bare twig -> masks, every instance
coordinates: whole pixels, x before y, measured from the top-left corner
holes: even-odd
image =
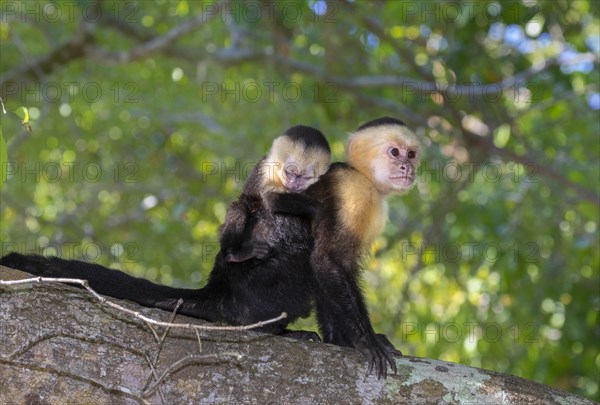
[[[156,372],[156,365],[158,361],[164,342],[168,334],[170,327],[166,327],[164,332],[162,336],[158,341],[158,347],[155,353],[154,359],[150,359],[149,355],[146,355],[146,358],[150,366],[151,370],[151,374],[148,379],[144,387],[144,391],[151,383],[152,375],[158,382],[158,376]],[[183,299],[179,299],[173,311],[169,320],[169,324],[173,323],[176,316],[177,312],[183,303]],[[158,392],[164,404],[163,394],[159,387]],[[195,330],[197,335],[199,336],[199,331]]]
[[[155,367],[155,365],[152,360],[148,354],[147,353],[145,357],[150,367],[151,371],[151,376],[149,377],[145,386],[146,387],[149,385],[152,377],[158,382],[159,381],[159,377]],[[162,404],[166,404],[165,399],[161,389],[158,386],[158,393],[160,397],[161,401]]]
[[[193,354],[184,357],[169,366],[161,375],[154,385],[143,391],[142,395],[146,397],[152,394],[157,389],[164,379],[182,368],[190,365],[199,363],[204,364],[209,360],[215,360],[218,362],[229,362],[232,358],[238,360],[243,357],[241,353],[233,352],[225,352],[221,353],[201,355]]]

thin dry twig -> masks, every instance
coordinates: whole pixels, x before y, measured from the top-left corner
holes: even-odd
[[[148,378],[146,383],[144,387],[144,391],[149,386],[153,377],[157,382],[159,378],[156,371],[156,366],[165,340],[171,327],[167,327],[161,337],[158,341],[158,347],[155,353],[154,359],[151,359],[149,353],[145,356],[150,366],[151,370],[151,374]],[[179,299],[173,311],[169,320],[169,324],[173,323],[177,313],[180,307],[183,303],[183,299]],[[161,398],[163,403],[165,403],[163,394],[160,388],[158,388],[158,393]],[[199,332],[195,330],[196,333],[199,337]]]
[[[149,365],[151,370],[151,374],[147,381],[146,385],[147,387],[150,383],[152,376],[157,382],[159,381],[159,377],[156,369],[149,354],[145,354],[147,355],[145,357]],[[160,387],[158,387],[158,394],[160,398],[163,405],[166,404],[164,396],[162,391]]]
[[[235,352],[224,352],[222,353],[218,353],[201,355],[193,354],[184,357],[170,365],[161,375],[154,385],[143,391],[142,396],[146,397],[152,394],[160,385],[164,379],[182,368],[192,364],[201,363],[205,363],[209,360],[216,360],[220,362],[229,361],[231,357],[238,360],[243,357],[242,354]]]

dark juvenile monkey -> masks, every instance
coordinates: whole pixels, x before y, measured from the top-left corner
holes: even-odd
[[[206,286],[199,289],[183,289],[164,286],[95,264],[52,257],[11,253],[0,259],[0,264],[44,277],[62,277],[87,279],[91,287],[99,293],[117,298],[130,300],[146,306],[173,310],[181,297],[184,301],[178,312],[182,314],[211,321],[222,321],[234,325],[248,324],[276,317],[286,311],[289,317],[277,323],[265,326],[261,330],[265,332],[304,338],[314,338],[314,333],[286,332],[286,326],[298,318],[308,316],[314,304],[313,296],[315,285],[309,257],[314,245],[309,222],[304,218],[285,215],[273,215],[264,202],[265,198],[274,193],[284,193],[290,190],[301,191],[313,183],[327,170],[330,157],[329,145],[321,132],[308,126],[295,126],[276,138],[268,155],[260,161],[250,175],[238,200],[229,207],[224,224],[219,229],[220,249]]]
[[[403,194],[413,186],[420,159],[420,147],[417,138],[403,122],[392,118],[385,117],[368,122],[357,129],[350,137],[348,145],[348,163],[333,163],[330,170],[316,183],[307,189],[305,195],[319,203],[316,213],[310,208],[310,199],[303,205],[293,195],[279,194],[268,197],[275,213],[301,215],[313,219],[313,232],[315,244],[311,259],[318,286],[316,293],[317,317],[324,342],[357,348],[369,358],[369,373],[375,367],[378,377],[387,375],[387,362],[396,373],[396,366],[392,354],[400,354],[384,335],[374,333],[368,314],[363,294],[359,286],[361,263],[373,241],[379,236],[388,218],[388,210],[385,197],[391,193]]]
[[[270,209],[265,204],[271,194],[278,193],[298,193],[303,191],[318,180],[328,169],[330,162],[330,147],[322,133],[312,127],[297,125],[287,130],[284,135],[275,139],[269,152],[258,164],[247,180],[240,198],[229,207],[225,222],[219,229],[219,233],[222,247],[225,251],[225,260],[230,263],[247,261],[253,258],[263,259],[277,246],[269,246],[262,236],[265,232],[247,225],[252,216],[252,212],[256,207]],[[314,204],[294,194],[298,198],[298,203],[304,205],[306,210],[314,212]],[[296,198],[291,197],[292,204]]]

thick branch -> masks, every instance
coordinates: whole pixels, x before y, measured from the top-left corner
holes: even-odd
[[[300,341],[249,332],[207,331],[170,330],[167,339],[158,339],[143,321],[124,317],[122,313],[102,305],[85,291],[64,285],[24,285],[0,287],[0,375],[7,376],[1,383],[0,403],[36,403],[51,397],[54,402],[128,403],[132,399],[140,403],[349,403],[372,403],[387,404],[420,403],[593,404],[588,400],[521,378],[436,360],[402,357],[397,359],[398,374],[381,381],[366,373],[367,365],[363,356],[354,350],[319,343]],[[170,313],[124,303],[136,311],[168,322]],[[12,279],[29,276],[0,266],[0,279]],[[193,319],[181,317],[185,322],[198,323]],[[203,342],[199,351],[199,337]],[[158,362],[151,360],[157,354]]]

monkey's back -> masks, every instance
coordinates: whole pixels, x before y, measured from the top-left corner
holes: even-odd
[[[331,165],[329,171],[307,190],[307,195],[319,202],[319,208],[315,222],[314,233],[318,248],[325,248],[352,255],[361,254],[380,233],[387,219],[387,206],[371,182],[349,164],[337,162]]]
[[[271,332],[277,332],[298,318],[308,316],[313,306],[313,296],[315,284],[310,262],[310,257],[314,244],[309,221],[298,217],[286,215],[275,215],[266,208],[260,196],[243,193],[237,202],[253,206],[246,219],[245,238],[267,242],[271,251],[267,257],[261,259],[255,258],[239,263],[226,262],[224,247],[217,255],[208,285],[218,285],[220,289],[223,321],[233,324],[247,324],[277,317],[283,312],[288,313],[288,318],[266,329]]]

